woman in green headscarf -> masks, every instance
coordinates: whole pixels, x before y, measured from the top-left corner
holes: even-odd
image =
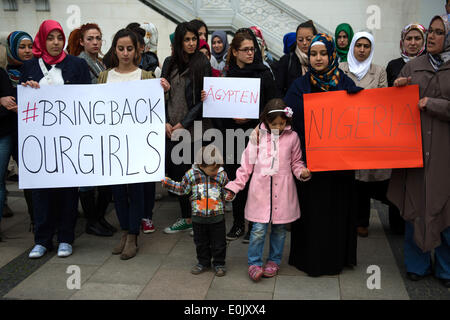
[[[347,56],[349,49],[354,33],[352,28],[349,24],[345,23],[341,23],[343,24],[338,25],[335,32],[335,39],[336,47],[339,58],[339,62],[347,62]]]

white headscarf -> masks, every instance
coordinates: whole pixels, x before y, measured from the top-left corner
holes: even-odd
[[[158,31],[155,25],[151,23],[145,23],[141,24],[140,28],[143,28],[146,32],[146,36],[144,37],[145,45],[145,52],[150,51],[156,54],[157,53],[158,35]]]
[[[367,32],[359,32],[354,35],[349,50],[347,59],[349,67],[350,72],[356,76],[360,80],[366,75],[370,68],[372,61],[374,53],[374,39],[373,35]],[[360,62],[355,58],[354,51],[355,45],[357,41],[362,38],[367,38],[371,43],[371,51],[369,56],[364,62]]]

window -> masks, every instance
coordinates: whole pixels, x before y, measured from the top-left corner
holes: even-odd
[[[17,1],[15,0],[3,0],[3,7],[4,11],[18,11]]]
[[[36,11],[50,11],[50,5],[48,0],[35,0],[36,7]]]

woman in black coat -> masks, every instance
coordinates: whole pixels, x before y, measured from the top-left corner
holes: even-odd
[[[301,211],[301,218],[292,223],[289,263],[311,276],[332,275],[339,274],[345,266],[356,265],[356,246],[357,242],[356,227],[356,211],[354,207],[354,171],[341,171],[313,172],[311,180],[297,184],[297,188]],[[305,139],[303,95],[309,93],[345,90],[350,93],[355,93],[361,90],[343,71],[338,68],[338,60],[334,43],[332,37],[324,34],[317,34],[312,41],[308,55],[310,63],[308,72],[303,76],[295,80],[283,100],[294,110],[293,121],[294,128],[300,138],[303,158],[306,164],[307,156],[305,146]]]
[[[296,35],[296,43],[290,48],[290,52],[282,57],[275,65],[273,69],[278,88],[283,97],[284,96],[294,81],[296,79],[306,73],[308,69],[308,61],[307,57],[308,49],[312,39],[317,33],[317,31],[312,21],[308,21],[297,26]]]
[[[190,169],[193,163],[193,155],[197,154],[194,148],[194,121],[201,121],[203,132],[211,126],[209,119],[202,119],[203,104],[201,100],[201,91],[203,87],[203,78],[212,76],[211,66],[204,54],[199,51],[199,37],[197,29],[192,22],[179,23],[175,31],[173,50],[173,54],[164,61],[161,76],[169,81],[171,87],[166,97],[166,170],[169,177],[180,182],[186,171]],[[182,215],[172,226],[165,228],[164,232],[169,234],[192,229],[191,210],[191,204],[188,196],[178,196]],[[179,129],[185,129],[190,132],[190,142],[183,141],[179,142],[175,137],[172,141],[172,135],[176,136]],[[179,147],[184,146],[183,150],[190,149],[191,156],[186,159],[184,152],[175,154],[181,158],[172,160],[172,150]],[[180,159],[182,163],[177,163]]]

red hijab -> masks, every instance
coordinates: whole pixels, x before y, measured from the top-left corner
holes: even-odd
[[[48,64],[53,65],[61,62],[67,55],[63,49],[58,56],[51,56],[48,52],[46,48],[46,41],[49,33],[55,30],[61,31],[63,38],[65,44],[65,40],[66,41],[65,37],[64,32],[61,26],[57,21],[51,20],[45,20],[41,25],[33,43],[32,54],[37,58],[41,58]]]

